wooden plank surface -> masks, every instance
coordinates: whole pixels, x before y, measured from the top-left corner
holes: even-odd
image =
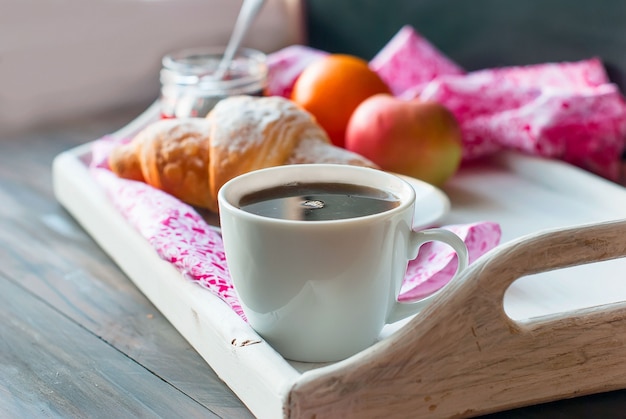
[[[0,326],[1,336],[0,345],[3,361],[0,365],[0,411],[7,417],[33,417],[37,416],[70,417],[137,417],[141,416],[174,417],[181,415],[187,417],[219,417],[211,411],[198,406],[198,402],[170,383],[158,379],[151,371],[89,331],[64,317],[62,313],[50,307],[45,300],[38,299],[20,286],[2,275],[0,279],[0,316],[3,320]]]
[[[22,416],[31,409],[50,404],[49,411],[52,416],[101,416],[106,412],[120,413],[109,417],[152,416],[175,417],[179,414],[192,417],[211,416],[244,418],[252,416],[242,403],[203,360],[60,205],[52,195],[50,174],[52,158],[60,152],[113,131],[129,122],[143,109],[134,109],[75,124],[68,122],[73,128],[51,128],[26,135],[0,139],[0,227],[0,313],[2,336],[1,364],[0,379],[0,394],[14,395],[27,394],[27,400],[0,397],[7,404],[0,404],[0,416]],[[40,378],[25,375],[18,381],[11,373],[16,365],[30,365],[37,374],[48,374],[45,368],[52,366],[66,373],[67,386],[57,388],[59,401],[50,401],[51,393],[36,389]],[[90,392],[80,395],[80,401],[72,400],[74,389],[101,382],[99,387],[105,394]],[[95,372],[86,379],[81,369],[82,364],[91,365]],[[29,325],[6,319],[28,319]],[[78,403],[75,412],[64,410]],[[37,348],[31,348],[36,337]],[[53,381],[45,384],[54,388]]]

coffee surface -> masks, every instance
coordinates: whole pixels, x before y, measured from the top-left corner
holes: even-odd
[[[399,199],[389,192],[366,186],[338,183],[293,183],[270,188],[245,195],[238,204],[241,209],[250,213],[272,218],[291,220],[318,221],[345,219],[365,216],[387,211],[399,205]]]

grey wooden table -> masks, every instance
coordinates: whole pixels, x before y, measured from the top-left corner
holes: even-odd
[[[118,129],[134,118],[142,109],[129,110],[78,121],[68,121],[60,125],[0,138],[0,290],[0,417],[102,417],[113,418],[136,417],[211,417],[246,418],[252,416],[242,403],[98,246],[54,199],[51,183],[51,161],[58,153]]]
[[[61,123],[24,132],[0,135],[0,417],[15,418],[46,417],[60,418],[201,417],[245,418],[253,416],[204,361],[61,206],[54,199],[51,182],[51,162],[58,153],[116,130],[136,117],[144,109],[125,109],[116,112]],[[568,400],[491,415],[495,418],[624,417],[626,410],[626,390]]]

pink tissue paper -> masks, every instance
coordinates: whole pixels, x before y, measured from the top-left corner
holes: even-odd
[[[370,62],[370,66],[389,86],[394,95],[402,99],[435,100],[447,106],[457,118],[462,130],[464,161],[469,161],[506,148],[549,158],[559,159],[611,180],[617,180],[626,136],[626,102],[616,85],[610,82],[602,63],[597,57],[575,62],[550,63],[489,69],[467,72],[443,54],[410,26],[404,26]],[[270,64],[272,79],[269,94],[288,96],[297,75],[292,71],[283,75],[283,67],[276,64],[288,61],[291,69],[301,70],[309,63],[325,54],[307,47],[293,46],[272,54]]]

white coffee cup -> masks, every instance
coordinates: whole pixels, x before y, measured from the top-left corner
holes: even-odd
[[[344,359],[375,343],[384,326],[419,312],[433,296],[411,302],[397,302],[408,262],[416,257],[420,246],[428,241],[443,241],[457,252],[458,265],[455,277],[467,266],[467,248],[459,237],[445,229],[412,230],[416,194],[412,186],[400,177],[375,169],[344,165],[320,164],[284,165],[239,175],[225,184],[218,193],[220,220],[228,267],[244,312],[251,327],[284,357],[291,360],[311,362],[326,362]],[[396,207],[376,214],[353,218],[323,221],[303,221],[272,218],[244,211],[239,206],[242,198],[250,193],[293,182],[344,183],[376,188],[393,194],[400,201]]]

